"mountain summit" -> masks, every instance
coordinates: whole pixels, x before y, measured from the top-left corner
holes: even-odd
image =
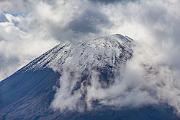
[[[79,65],[76,67],[80,67],[82,69],[89,66],[102,66],[106,64],[108,64],[112,66],[115,66],[124,62],[132,56],[133,50],[132,51],[133,43],[132,45],[133,40],[127,36],[123,36],[119,34],[116,34],[111,36],[105,37],[103,37],[87,41],[81,41],[76,44],[72,44],[67,42],[63,44],[60,44],[55,47],[41,56],[37,58],[37,59],[33,61],[25,67],[24,66],[23,70],[37,69],[46,67],[58,70],[59,71],[65,63],[71,62],[72,65]]]
[[[129,106],[124,108],[120,108],[116,106],[117,98],[122,97],[118,93],[119,89],[117,85],[120,83],[127,61],[133,57],[133,51],[135,44],[131,38],[118,34],[91,40],[81,41],[75,44],[72,44],[68,42],[58,45],[37,58],[15,73],[1,82],[0,83],[0,119],[5,120],[13,119],[14,120],[40,120],[38,119],[47,120],[88,120],[100,119],[113,120],[117,119],[136,120],[144,119],[149,120],[162,120],[166,119],[171,120],[176,120],[178,119],[174,113],[172,108],[167,105],[154,105],[138,107],[139,108]],[[114,88],[116,88],[117,92],[113,92]]]

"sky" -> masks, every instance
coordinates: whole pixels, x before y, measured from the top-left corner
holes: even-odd
[[[169,102],[168,103],[180,110],[180,102],[175,99],[179,99],[180,87],[179,79],[180,67],[180,53],[179,55],[180,47],[180,4],[180,0],[52,0],[1,0],[0,3],[0,80],[4,79],[32,60],[56,45],[68,41],[74,43],[84,39],[91,39],[99,37],[118,33],[124,35],[126,35],[138,42],[141,46],[139,50],[135,53],[137,57],[136,56],[133,62],[128,64],[129,71],[126,79],[132,79],[133,77],[139,79],[138,83],[144,83],[146,86],[145,81],[140,79],[133,72],[136,70],[141,73],[141,68],[137,65],[144,62],[154,66],[159,66],[161,75],[156,78],[161,81],[162,79],[166,81],[167,86],[162,89],[157,90],[163,99]],[[167,91],[169,93],[169,97],[164,97]],[[148,82],[148,84],[153,84],[152,82]],[[178,89],[170,89],[173,87]]]

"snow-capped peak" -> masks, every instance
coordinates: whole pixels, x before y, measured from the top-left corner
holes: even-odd
[[[119,67],[117,66],[119,66],[132,56],[133,50],[132,51],[133,45],[133,40],[129,37],[118,34],[117,34],[109,36],[103,37],[101,37],[96,39],[83,41],[78,42],[76,45],[69,43],[60,44],[55,47],[36,59],[26,66],[23,70],[36,69],[40,69],[46,67],[51,68],[58,71],[62,71],[63,66],[67,66],[67,64],[76,67],[74,66],[81,68],[82,72],[87,67],[101,66],[101,67],[106,65]]]
[[[74,107],[80,107],[80,109],[90,109],[93,104],[93,101],[101,101],[101,99],[105,99],[105,96],[98,96],[94,95],[94,90],[98,92],[103,91],[109,89],[120,81],[122,77],[125,65],[127,60],[131,58],[133,53],[133,47],[134,45],[133,40],[128,37],[118,34],[113,35],[90,40],[80,41],[76,44],[66,43],[58,45],[38,58],[33,61],[21,70],[26,71],[32,70],[36,71],[38,69],[50,68],[59,73],[61,77],[60,78],[60,82],[57,89],[54,101],[52,103],[52,107],[59,109],[64,109]]]

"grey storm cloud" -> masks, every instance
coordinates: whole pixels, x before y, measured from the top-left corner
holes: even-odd
[[[107,28],[111,26],[112,24],[111,22],[105,14],[100,11],[96,10],[97,11],[90,9],[86,9],[88,10],[83,11],[80,15],[68,22],[66,26],[62,28],[58,26],[56,25],[58,24],[52,24],[50,25],[51,31],[54,37],[58,40],[62,40],[62,39],[66,40],[67,39],[73,41],[73,38],[75,42],[76,40],[74,39],[81,39],[81,37],[86,36],[89,34],[101,34],[102,30],[102,28]]]
[[[73,30],[74,31],[78,33],[78,32],[86,34],[87,33],[97,33],[101,31],[101,27],[106,27],[111,24],[111,23],[106,15],[105,15],[99,11],[93,10],[87,10],[85,11],[84,11],[82,15],[81,15],[77,18],[69,23],[68,28]]]

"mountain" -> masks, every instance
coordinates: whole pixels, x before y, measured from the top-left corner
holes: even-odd
[[[108,100],[97,93],[99,91],[91,91],[94,89],[105,91],[117,83],[117,77],[119,81],[123,74],[123,70],[126,65],[127,61],[133,57],[133,50],[135,46],[135,42],[130,38],[119,34],[99,38],[92,40],[81,41],[75,44],[67,42],[56,46],[31,62],[21,69],[16,72],[11,76],[0,82],[0,119],[3,120],[101,120],[99,119],[106,120],[177,120],[179,119],[174,110],[174,109],[166,104],[158,104],[145,105],[137,107],[128,106],[122,107],[116,107],[103,102]],[[110,97],[108,99],[114,99],[116,98]]]

